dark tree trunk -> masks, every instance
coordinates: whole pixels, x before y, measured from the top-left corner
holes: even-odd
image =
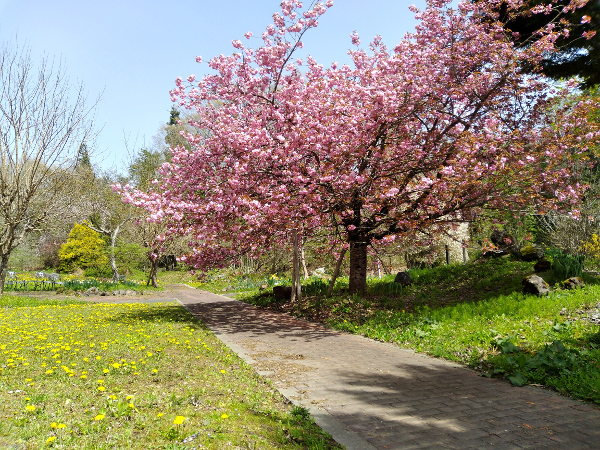
[[[0,295],[2,295],[4,290],[4,285],[6,277],[7,267],[8,265],[9,255],[2,255],[0,258]]]
[[[366,238],[357,237],[356,240],[350,242],[350,268],[349,291],[351,293],[362,293],[366,292],[367,260],[367,252],[368,242]]]

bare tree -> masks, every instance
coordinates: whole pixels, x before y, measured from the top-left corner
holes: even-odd
[[[23,240],[27,234],[45,222],[52,220],[53,215],[60,214],[63,202],[60,196],[61,191],[70,178],[70,170],[77,162],[77,154],[82,143],[91,139],[92,127],[90,118],[94,105],[87,107],[82,85],[72,86],[66,78],[61,63],[55,64],[44,58],[38,66],[34,66],[29,48],[21,48],[16,44],[9,43],[0,46],[0,294],[3,290],[7,266],[10,254]]]
[[[108,172],[98,176],[91,171],[82,170],[79,174],[78,178],[74,184],[80,194],[74,202],[76,215],[86,226],[100,234],[107,236],[110,240],[109,246],[110,252],[109,259],[112,272],[112,281],[118,281],[120,277],[115,257],[115,249],[118,237],[125,224],[134,219],[136,207],[122,203],[120,196],[111,190],[111,185],[115,180],[116,174]]]

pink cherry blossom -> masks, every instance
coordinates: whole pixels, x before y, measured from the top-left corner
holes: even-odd
[[[524,76],[519,69],[525,63],[536,66],[554,49],[554,40],[568,24],[543,29],[521,50],[507,40],[500,22],[481,19],[496,14],[488,2],[464,3],[452,10],[449,0],[427,0],[427,8],[417,14],[418,27],[390,50],[378,36],[367,49],[350,49],[351,65],[322,65],[309,55],[301,71],[294,53],[300,48],[298,37],[319,24],[315,21],[330,5],[317,4],[306,11],[299,2],[285,1],[262,37],[262,46],[239,54],[216,56],[208,62],[213,73],[191,83],[178,78],[170,97],[194,113],[193,127],[201,133],[182,133],[192,149],[172,148],[173,159],[161,168],[162,179],[148,193],[120,187],[124,199],[146,209],[151,220],[170,224],[170,233],[188,235],[190,250],[183,260],[198,270],[225,264],[242,255],[254,256],[290,241],[292,235],[326,234],[329,238],[324,253],[346,246],[350,249],[351,291],[364,290],[368,246],[424,243],[487,210],[519,210],[531,205],[541,212],[551,209],[571,210],[586,188],[573,182],[574,161],[586,165],[584,153],[599,141],[598,126],[587,118],[597,105],[592,102],[569,102],[573,86],[558,90],[540,74]],[[524,0],[506,0],[509,14],[519,14]],[[359,36],[353,32],[350,44],[360,46]],[[583,1],[573,0],[567,7],[579,8]]]

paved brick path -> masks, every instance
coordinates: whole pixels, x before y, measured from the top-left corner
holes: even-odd
[[[334,331],[287,316],[263,310],[217,295],[197,290],[187,289],[174,294],[183,305],[206,324],[220,338],[262,374],[270,378],[281,392],[296,403],[309,407],[319,424],[349,449],[476,448],[515,448],[600,449],[600,409],[533,387],[514,388],[504,381],[479,377],[476,373],[455,364],[427,357],[386,344]]]

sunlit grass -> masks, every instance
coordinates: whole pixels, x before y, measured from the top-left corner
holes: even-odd
[[[223,448],[227,446],[247,448],[330,448],[334,447],[310,421],[289,413],[289,407],[280,395],[179,305],[171,303],[149,304],[88,304],[32,300],[21,297],[3,296],[0,311],[0,448],[5,443],[22,444],[29,448],[125,449],[172,448]],[[39,306],[23,306],[35,302]]]

